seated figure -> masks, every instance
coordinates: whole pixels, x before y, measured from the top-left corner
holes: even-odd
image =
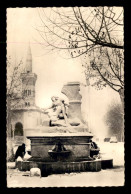
[[[96,157],[97,158],[99,154],[100,149],[96,143],[94,141],[90,140],[91,146],[90,152],[90,156],[95,158]]]
[[[53,96],[51,99],[52,101],[52,105],[47,109],[44,111],[47,112],[48,110],[48,114],[50,118],[50,124],[48,125],[53,126],[53,123],[56,123],[57,126],[57,121],[61,119],[64,119],[65,123],[61,124],[64,126],[70,126],[67,116],[67,112],[68,104],[64,101],[66,100],[61,99],[58,97]]]
[[[23,160],[25,153],[25,144],[24,143],[20,146],[18,146],[18,147],[15,154],[15,160],[19,157],[21,157]]]

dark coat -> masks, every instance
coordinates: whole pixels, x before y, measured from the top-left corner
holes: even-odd
[[[20,145],[22,146],[18,146],[18,147],[15,154],[15,159],[16,159],[20,156],[22,159],[24,157],[25,153],[25,144]]]
[[[91,148],[96,149],[98,149],[98,147],[96,143],[95,142],[91,142]]]

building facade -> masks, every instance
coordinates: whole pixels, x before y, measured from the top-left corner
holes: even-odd
[[[26,131],[34,128],[42,124],[42,122],[44,115],[42,109],[37,106],[36,107],[35,96],[35,85],[37,80],[37,76],[36,74],[32,72],[32,56],[30,46],[29,46],[27,54],[26,65],[26,69],[24,73],[21,73],[21,95],[17,98],[13,99],[11,102],[11,135],[13,139],[15,144],[18,145],[26,141]]]

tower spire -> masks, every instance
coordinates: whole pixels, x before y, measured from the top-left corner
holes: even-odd
[[[32,57],[30,45],[30,41],[29,43],[27,52],[26,65],[26,72],[28,73],[32,73]]]

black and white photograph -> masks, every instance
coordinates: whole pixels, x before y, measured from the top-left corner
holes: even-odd
[[[124,7],[120,6],[99,6],[57,7],[10,7],[6,9],[6,34],[7,42],[6,69],[7,73],[6,80],[6,149],[7,155],[6,159],[7,173],[7,188],[23,188],[78,187],[113,187],[124,186],[125,182],[125,161],[124,157],[125,153],[124,106]]]

